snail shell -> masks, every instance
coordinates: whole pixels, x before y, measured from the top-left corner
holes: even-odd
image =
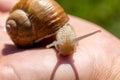
[[[68,17],[60,5],[55,2],[55,0],[20,0],[14,7],[12,11],[11,11],[6,23],[6,27],[7,31],[10,36],[10,37],[17,46],[23,47],[27,47],[33,45],[33,44],[38,42],[47,37],[49,37],[55,34],[61,27],[65,25],[65,24],[68,20]]]

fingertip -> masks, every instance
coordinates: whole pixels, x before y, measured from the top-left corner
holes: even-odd
[[[0,0],[0,11],[3,12],[9,12],[12,8],[18,1],[19,0]]]

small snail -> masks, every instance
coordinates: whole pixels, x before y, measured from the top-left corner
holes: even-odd
[[[100,30],[98,30],[94,32],[88,34],[81,37],[76,38],[74,30],[71,25],[70,25],[67,23],[69,19],[67,15],[64,11],[62,7],[54,0],[20,0],[14,7],[12,11],[11,11],[6,23],[6,29],[10,37],[17,46],[24,47],[28,47],[33,45],[34,44],[39,42],[45,38],[50,37],[54,35],[56,36],[56,40],[52,43],[48,45],[47,44],[47,48],[54,46],[59,51],[61,55],[66,56],[70,54],[74,53],[74,52],[76,48],[77,43],[79,40],[94,34],[98,32],[100,32]]]

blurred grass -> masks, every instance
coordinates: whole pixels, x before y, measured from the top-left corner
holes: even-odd
[[[120,0],[56,0],[65,10],[68,13],[82,18],[88,20],[97,24],[108,30],[108,31],[112,33],[119,38],[120,38]]]

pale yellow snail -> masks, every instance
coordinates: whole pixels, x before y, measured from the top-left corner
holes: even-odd
[[[63,56],[65,56],[71,54],[75,51],[76,43],[78,42],[79,38],[76,38],[75,35],[73,28],[68,24],[67,23],[69,19],[67,15],[64,11],[62,7],[54,0],[20,0],[14,7],[10,13],[10,14],[6,22],[6,29],[9,35],[12,40],[17,46],[24,47],[28,47],[33,45],[34,44],[39,42],[45,38],[50,37],[54,35],[56,35],[56,40],[52,43],[46,47],[56,46],[56,47]],[[98,31],[97,31],[93,33],[100,32]],[[88,34],[91,35],[93,34]]]

